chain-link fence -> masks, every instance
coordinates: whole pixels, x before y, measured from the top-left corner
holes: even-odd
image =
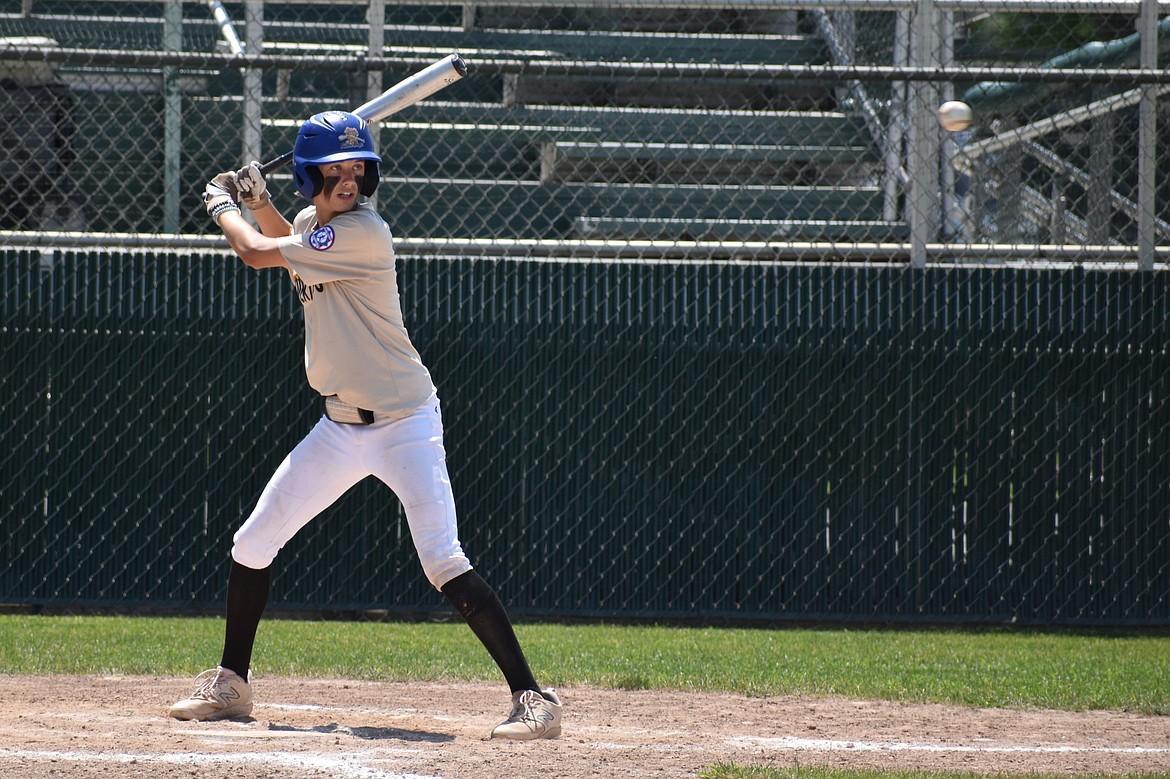
[[[282,276],[240,268],[203,212],[198,194],[212,174],[288,150],[301,120],[317,110],[356,106],[429,63],[458,51],[471,68],[467,78],[376,125],[384,165],[376,202],[397,237],[406,318],[443,394],[465,545],[515,610],[544,614],[1148,624],[1170,620],[1166,440],[1167,190],[1166,73],[1157,66],[1170,32],[1167,1],[892,0],[406,4],[395,2],[85,2],[2,0],[0,4],[0,208],[2,408],[10,422],[0,460],[5,565],[0,600],[29,603],[211,605],[221,599],[228,539],[275,466],[319,411],[302,379],[299,309]],[[438,605],[414,564],[394,501],[375,483],[361,485],[282,553],[275,602],[293,606],[411,610]],[[934,108],[959,99],[974,110],[968,129],[943,131]],[[276,205],[297,207],[289,175],[275,173]]]
[[[1170,20],[1157,21],[1165,2],[1017,2],[837,0],[833,2],[511,4],[290,3],[68,2],[7,0],[0,16],[4,159],[0,228],[69,232],[51,242],[83,241],[78,232],[134,232],[181,246],[211,232],[199,206],[200,185],[214,172],[285,151],[305,115],[331,107],[352,107],[435,59],[457,50],[471,63],[471,77],[382,123],[379,143],[388,163],[381,203],[401,239],[493,251],[868,259],[1045,258],[1154,264],[1169,227],[1155,203],[1167,201],[1165,133],[1157,133],[1160,101],[1170,76],[1156,66]],[[947,134],[936,123],[933,110],[947,99],[964,99],[975,111],[970,129]]]

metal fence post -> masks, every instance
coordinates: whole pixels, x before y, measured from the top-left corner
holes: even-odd
[[[883,193],[883,219],[892,221],[898,218],[898,202],[901,189],[909,179],[902,162],[906,131],[907,82],[893,82],[891,86],[890,105],[883,151],[884,171],[882,179]],[[909,40],[910,12],[900,9],[896,14],[892,58],[892,65],[905,68],[909,63]]]
[[[262,99],[263,95],[262,70],[251,66],[243,71],[243,138],[241,164],[263,159],[261,124],[262,120]],[[245,31],[247,52],[257,54],[263,52],[263,28],[264,0],[249,0],[245,4]]]
[[[1153,270],[1156,244],[1155,228],[1157,117],[1157,99],[1159,88],[1156,84],[1142,84],[1139,106],[1137,198],[1138,214],[1138,251],[1139,269]],[[1143,0],[1138,21],[1140,37],[1140,67],[1151,70],[1157,67],[1159,42],[1158,37],[1158,0]]]
[[[164,192],[163,203],[163,231],[171,233],[179,233],[180,217],[182,130],[182,74],[178,67],[164,67],[162,71],[163,123],[164,130],[163,147],[164,154],[163,167]],[[182,3],[177,0],[167,0],[164,6],[164,22],[163,37],[165,50],[181,52],[183,48],[182,30],[183,16]]]
[[[383,56],[385,48],[385,0],[370,0],[367,13],[367,18],[369,23],[368,44],[368,56],[372,58]],[[384,72],[380,70],[369,70],[367,74],[367,99],[372,99],[383,92]],[[373,137],[376,152],[380,146],[380,133],[375,129]],[[377,192],[368,199],[377,208]]]
[[[937,87],[927,81],[914,81],[910,88],[910,141],[907,153],[907,165],[910,178],[910,189],[908,201],[911,249],[910,263],[912,267],[923,268],[926,263],[926,244],[937,237],[939,202],[938,192],[940,147],[939,132],[935,117]],[[938,67],[938,30],[936,9],[933,0],[918,0],[914,18],[911,27],[911,66],[917,68]]]

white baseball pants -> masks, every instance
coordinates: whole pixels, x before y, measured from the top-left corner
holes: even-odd
[[[323,417],[281,464],[261,494],[255,509],[234,536],[233,559],[248,568],[261,569],[269,566],[280,550],[296,533],[362,479],[372,475],[390,487],[402,503],[415,547],[426,577],[436,589],[472,568],[458,538],[456,511],[446,461],[439,401],[433,398],[408,417],[399,420],[379,419],[369,426],[340,424]]]

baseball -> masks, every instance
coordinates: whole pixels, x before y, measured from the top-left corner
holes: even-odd
[[[936,111],[939,123],[944,129],[950,132],[957,132],[967,129],[971,123],[972,113],[970,108],[966,103],[959,101],[946,101]]]

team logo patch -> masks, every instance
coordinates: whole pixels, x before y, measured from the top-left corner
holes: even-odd
[[[332,226],[327,225],[312,232],[309,237],[309,243],[312,248],[319,251],[324,251],[330,249],[333,245],[335,241],[335,233]]]
[[[354,127],[347,127],[342,135],[337,136],[342,149],[359,147],[364,146],[364,140],[360,135],[358,129]]]

